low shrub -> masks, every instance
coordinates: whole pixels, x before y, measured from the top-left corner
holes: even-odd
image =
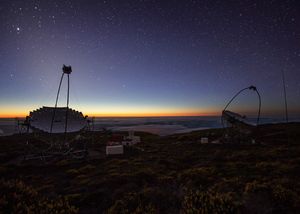
[[[113,205],[113,206],[108,209],[107,213],[110,214],[116,214],[114,213],[123,214],[153,214],[158,213],[156,208],[155,208],[153,204],[149,203],[146,202],[139,194],[135,193],[130,193],[126,195],[121,199],[116,201]]]
[[[182,204],[182,208],[181,213],[184,214],[208,214],[212,213],[217,214],[230,214],[237,213],[238,207],[237,205],[233,203],[231,197],[227,194],[222,194],[214,192],[208,191],[201,191],[197,190],[199,191],[188,191],[184,197]]]
[[[43,213],[47,214],[54,213],[69,213],[71,214],[79,212],[74,206],[70,205],[68,200],[64,197],[59,197],[55,199],[49,199],[40,195],[36,190],[31,187],[26,185],[20,180],[5,180],[1,179],[0,182],[1,195],[0,196],[0,213]]]
[[[247,183],[245,187],[244,198],[244,207],[245,211],[252,213],[260,212],[275,213],[296,213],[300,208],[299,203],[300,205],[300,199],[298,195],[293,191],[284,187],[279,184],[268,183],[264,182],[252,181],[254,182]]]

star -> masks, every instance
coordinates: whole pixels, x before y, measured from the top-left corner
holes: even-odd
[[[221,101],[231,95],[231,91],[243,87],[245,83],[255,84],[265,92],[264,103],[276,100],[277,87],[274,82],[281,81],[276,75],[282,67],[286,67],[291,96],[295,100],[299,100],[299,62],[300,56],[297,24],[299,20],[295,1],[284,1],[271,4],[267,3],[261,4],[257,1],[251,4],[243,1],[239,3],[227,5],[220,0],[213,4],[195,0],[171,2],[173,0],[158,1],[140,0],[133,3],[129,1],[91,1],[87,3],[81,0],[49,1],[29,1],[11,0],[0,6],[3,20],[0,25],[1,41],[0,57],[4,59],[1,66],[0,79],[17,80],[32,75],[32,81],[25,82],[20,87],[33,88],[33,81],[36,87],[32,94],[39,96],[45,91],[38,91],[41,69],[45,74],[40,81],[56,85],[55,78],[63,63],[69,63],[80,71],[72,76],[72,81],[82,82],[73,87],[78,89],[80,96],[85,96],[86,91],[91,97],[98,97],[96,104],[107,96],[107,103],[111,99],[104,93],[96,93],[104,89],[117,98],[126,99],[122,93],[123,89],[137,106],[152,99],[158,106],[167,95],[172,103],[178,103],[182,93],[186,92],[186,103],[197,101],[207,103],[211,94]],[[4,92],[3,88],[11,86],[0,81],[0,101]],[[11,91],[9,96],[17,98],[24,94]],[[87,72],[90,81],[80,78]],[[268,16],[264,16],[265,6],[269,7]],[[281,104],[278,100],[274,108],[281,109]],[[216,109],[222,101],[215,104]]]

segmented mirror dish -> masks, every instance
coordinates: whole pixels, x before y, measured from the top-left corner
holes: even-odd
[[[70,108],[62,107],[57,107],[56,109],[53,107],[47,107],[43,107],[38,109],[31,112],[30,113],[29,118],[30,116],[30,126],[34,129],[50,133],[52,120],[53,120],[52,133],[65,133],[66,116],[68,113],[67,128],[67,132],[75,132],[79,131],[85,127],[87,126],[87,121],[85,117],[83,116],[82,112],[77,111]],[[54,113],[55,110],[55,115]],[[54,119],[53,117],[54,114]]]

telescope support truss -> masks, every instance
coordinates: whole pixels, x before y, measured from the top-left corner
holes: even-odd
[[[69,100],[70,83],[70,79],[69,75],[70,75],[72,71],[71,66],[67,66],[63,65],[63,72],[60,81],[56,98],[55,107],[53,112],[52,121],[51,119],[50,133],[52,133],[53,127],[53,125],[55,117],[57,106],[58,101],[61,87],[63,79],[65,74],[67,75],[67,104],[65,121],[65,125],[64,130],[65,138],[66,140],[66,136],[68,125],[68,118]]]

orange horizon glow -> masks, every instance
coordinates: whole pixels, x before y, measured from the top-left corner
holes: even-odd
[[[181,112],[175,113],[159,113],[155,112],[153,113],[149,112],[149,113],[106,113],[88,113],[83,115],[87,115],[90,117],[175,117],[194,116],[218,116],[221,114],[215,113],[185,113]],[[1,114],[0,112],[0,118],[24,118],[29,115],[27,114],[23,113],[19,113],[15,114],[13,113],[5,114]]]
[[[141,108],[124,106],[123,108],[119,107],[113,108],[115,107],[91,108],[83,108],[81,112],[85,115],[87,115],[90,117],[162,117],[197,116],[216,116],[221,114],[217,111],[210,111],[203,108],[201,112],[199,109],[188,109],[170,108],[166,107],[162,108],[155,107],[149,108]],[[0,118],[8,118],[25,117],[29,115],[29,111],[25,110],[13,109],[14,108],[4,111],[0,112]],[[34,107],[29,109],[35,109]],[[73,108],[76,109],[78,108]]]
[[[96,114],[90,113],[92,114],[87,114],[88,116],[95,117],[172,117],[189,116],[216,116],[219,114],[215,113],[216,114],[208,113],[185,113],[179,112],[177,113],[149,113],[145,114],[141,113],[142,114],[135,113],[137,114],[127,113],[116,113],[112,114],[108,113]]]
[[[84,115],[88,115],[90,117],[173,117],[196,116],[221,116],[221,110],[214,108],[188,108],[164,107],[155,107],[157,106],[149,107],[145,107],[126,106],[118,107],[114,106],[96,107],[85,107],[81,108],[75,107],[71,107],[74,109],[79,109]],[[24,118],[29,115],[30,111],[37,108],[30,106],[26,106],[26,109],[22,109],[11,107],[4,110],[0,111],[0,118]],[[282,115],[282,111],[279,109],[273,109],[262,113],[266,116],[271,115]],[[250,112],[244,111],[244,115],[252,115],[256,116],[256,112]],[[289,113],[292,115],[298,113],[298,111],[294,109],[290,109]]]

